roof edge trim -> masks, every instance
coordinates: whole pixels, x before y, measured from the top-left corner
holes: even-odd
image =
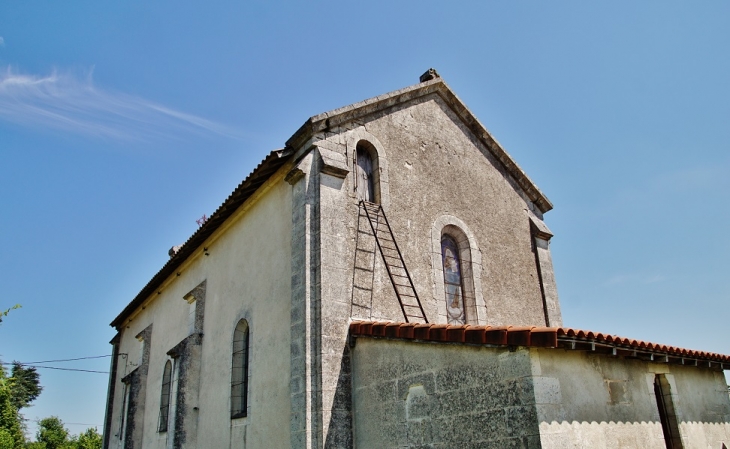
[[[407,101],[419,98],[434,93],[438,94],[467,127],[486,147],[504,167],[517,183],[531,201],[544,213],[552,209],[553,205],[545,195],[476,117],[446,83],[441,77],[364,100],[353,104],[310,117],[286,142],[286,147],[297,150],[304,145],[315,134],[332,128],[346,122],[351,121]]]

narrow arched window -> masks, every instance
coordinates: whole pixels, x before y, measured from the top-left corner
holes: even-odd
[[[362,200],[369,202],[376,202],[375,190],[374,167],[373,160],[369,150],[359,143],[356,148],[356,185],[357,197]]]
[[[458,246],[454,238],[448,235],[442,235],[441,244],[446,306],[448,324],[465,324],[466,322],[463,288],[463,280]]]
[[[247,416],[248,380],[248,363],[249,341],[249,327],[246,320],[240,320],[235,329],[233,340],[232,367],[231,390],[231,418],[238,418]]]
[[[168,429],[168,423],[170,404],[172,368],[171,362],[169,360],[165,363],[162,379],[162,383],[160,405],[158,432],[166,432]]]

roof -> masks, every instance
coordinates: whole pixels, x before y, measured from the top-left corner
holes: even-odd
[[[249,198],[255,193],[258,188],[268,180],[270,176],[280,168],[292,155],[291,151],[283,149],[272,151],[236,188],[207,220],[178,250],[153,277],[137,295],[111,323],[112,327],[117,327],[159,287],[165,279],[172,275],[189,256],[228,218]]]
[[[721,354],[691,350],[589,331],[560,327],[483,326],[360,321],[352,321],[349,329],[351,337],[375,337],[413,341],[419,341],[496,346],[518,346],[589,351],[617,356],[625,356],[650,361],[715,368],[730,369],[730,356]]]
[[[298,129],[286,143],[286,147],[298,149],[316,133],[327,131],[347,122],[361,118],[402,103],[432,94],[438,94],[452,110],[504,167],[530,199],[544,213],[552,209],[553,205],[527,175],[466,106],[439,76],[431,80],[414,85],[311,117]]]

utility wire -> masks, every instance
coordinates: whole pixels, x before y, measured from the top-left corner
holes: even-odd
[[[94,356],[75,358],[69,359],[49,360],[45,361],[25,362],[18,362],[22,365],[35,364],[45,363],[62,362],[82,360],[91,359],[103,358],[112,356],[109,354],[107,355]]]
[[[42,366],[30,365],[24,365],[26,366],[30,366],[34,368],[41,368],[58,370],[82,372],[95,373],[110,374],[108,373],[110,372],[106,371],[87,370],[83,369],[64,368],[58,367]]]
[[[107,371],[88,370],[82,369],[65,368],[59,367],[41,366],[37,365],[25,364],[20,365],[33,368],[56,369],[54,370],[72,371],[83,372],[96,373],[109,374],[109,372]],[[13,365],[10,363],[2,362],[2,365]]]

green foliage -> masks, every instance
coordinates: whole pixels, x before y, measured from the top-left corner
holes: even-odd
[[[4,368],[0,364],[0,449],[20,449],[25,441],[21,418],[12,400],[12,393],[9,380],[6,376]]]
[[[29,442],[31,443],[26,443],[24,449],[45,449],[46,447],[44,443],[38,442]]]
[[[0,323],[2,323],[2,321],[3,317],[7,316],[11,310],[22,308],[20,304],[17,304],[12,307],[3,311],[0,312]],[[0,447],[0,449],[2,449],[2,447]]]
[[[102,436],[95,428],[88,428],[87,430],[79,435],[75,443],[75,449],[101,449],[103,441]]]
[[[57,416],[52,416],[39,421],[39,428],[36,437],[38,442],[44,443],[46,449],[66,449],[69,435],[68,431],[64,426],[61,420]]]
[[[9,381],[11,392],[11,399],[15,407],[19,410],[26,407],[36,399],[43,389],[39,381],[39,375],[34,367],[25,367],[18,362],[14,360],[12,370],[12,375]]]
[[[0,429],[0,449],[11,449],[15,448],[15,441],[13,437],[8,430],[4,429]]]
[[[93,428],[89,428],[84,432],[77,436],[75,435],[69,438],[69,432],[64,426],[62,421],[57,416],[53,416],[41,420],[39,423],[39,429],[36,435],[37,442],[29,443],[25,445],[25,449],[101,449],[103,440],[101,435]],[[3,449],[0,445],[0,449]]]

